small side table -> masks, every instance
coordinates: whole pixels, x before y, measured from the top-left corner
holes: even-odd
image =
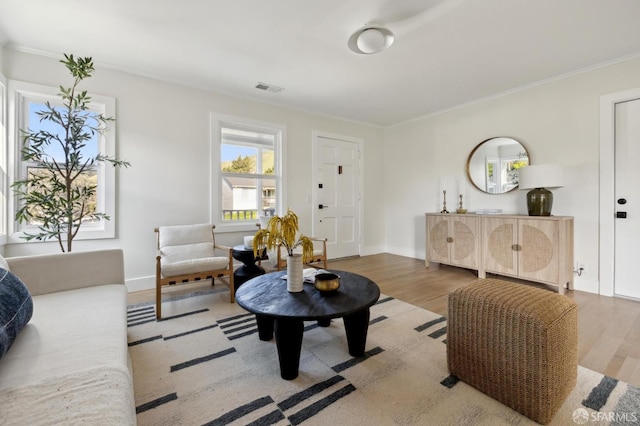
[[[243,245],[237,245],[232,248],[232,255],[234,259],[241,261],[244,265],[234,270],[234,286],[236,291],[244,283],[252,278],[265,274],[265,269],[255,264],[256,261],[263,259],[260,257],[255,257],[254,254],[253,249],[248,249]]]

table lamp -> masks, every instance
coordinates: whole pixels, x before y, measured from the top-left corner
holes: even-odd
[[[550,216],[553,202],[553,193],[545,188],[557,188],[563,186],[563,171],[560,165],[552,164],[543,164],[539,165],[530,165],[519,169],[519,186],[521,190],[531,189],[527,194],[527,205],[529,216]]]

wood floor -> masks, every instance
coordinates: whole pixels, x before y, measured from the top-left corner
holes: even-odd
[[[640,302],[616,298],[605,297],[578,291],[568,291],[567,296],[575,300],[579,308],[579,365],[640,387]],[[452,290],[470,283],[478,279],[474,271],[445,266],[441,266],[437,271],[425,267],[424,261],[390,254],[380,254],[369,256],[329,261],[329,269],[345,270],[366,276],[378,284],[382,293],[442,315],[447,316],[447,295]],[[154,290],[129,294],[130,303],[154,299]]]

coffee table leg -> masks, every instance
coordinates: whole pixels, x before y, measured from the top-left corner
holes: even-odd
[[[273,338],[274,330],[274,319],[266,316],[256,315],[256,321],[259,335],[259,339],[263,341],[268,341]]]
[[[295,379],[298,375],[299,364],[301,351],[301,347],[303,335],[303,321],[299,320],[281,319],[276,319],[274,328],[281,372],[281,377],[286,380],[290,380]]]
[[[331,319],[319,319],[321,320],[317,320],[317,322],[318,326],[323,327],[329,327],[331,322]]]
[[[355,357],[364,356],[366,341],[370,316],[370,312],[368,308],[343,317],[348,344],[349,354]]]

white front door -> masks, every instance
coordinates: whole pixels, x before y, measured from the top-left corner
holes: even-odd
[[[331,259],[359,255],[360,230],[360,142],[351,138],[314,134],[314,188],[313,205],[314,236],[327,239],[327,256]]]
[[[638,259],[637,244],[640,239],[640,168],[638,164],[640,157],[640,99],[617,103],[615,107],[615,220],[615,236],[614,291],[616,295],[640,299],[640,281],[635,270],[636,263]]]

